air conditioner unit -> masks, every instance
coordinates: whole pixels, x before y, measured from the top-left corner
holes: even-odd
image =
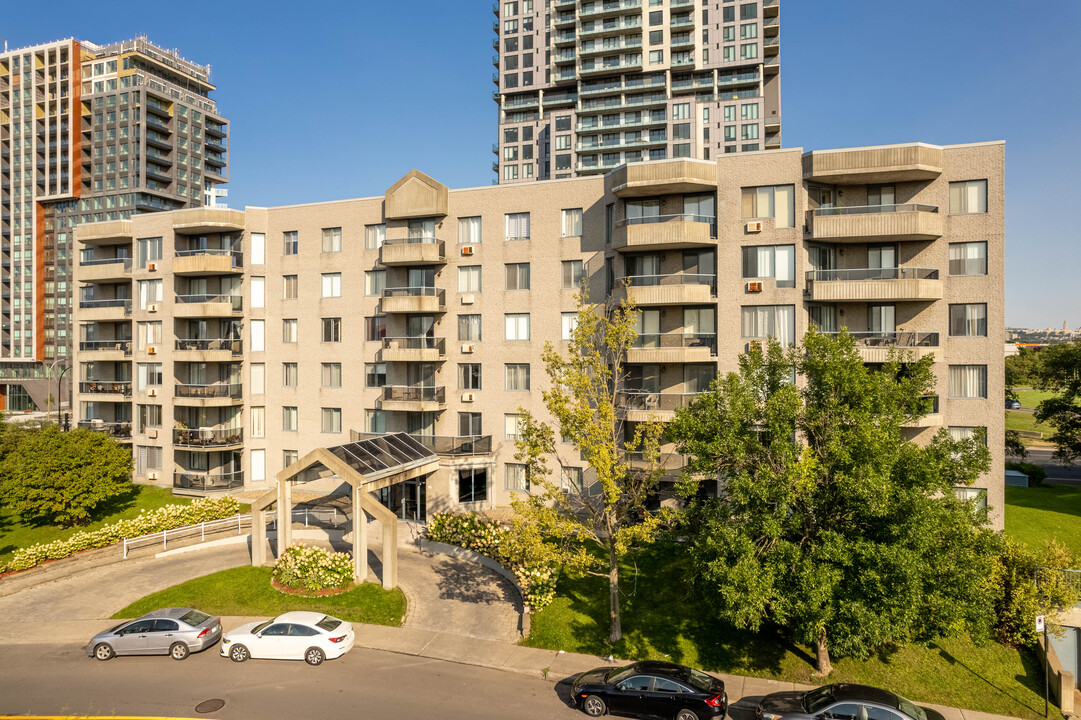
[[[475,348],[474,344],[471,343],[461,344],[461,352],[465,354],[469,354],[474,352]]]
[[[159,475],[157,471],[148,471],[147,474],[147,479],[150,480],[156,480],[158,479]]]
[[[156,303],[151,303],[147,305],[147,311],[151,313],[155,313],[158,312],[158,304]]]
[[[461,297],[461,304],[466,305],[470,305],[474,304],[475,300],[475,294],[466,294]]]
[[[461,256],[470,256],[474,255],[475,249],[473,245],[465,245],[461,247]]]
[[[147,395],[150,397],[157,397],[158,393],[158,389],[156,388],[149,388],[147,391]]]
[[[158,437],[158,430],[154,429],[151,429],[146,432],[149,439],[157,439]]]
[[[746,292],[763,292],[763,283],[760,281],[752,281],[746,283]]]
[[[475,402],[475,393],[471,392],[467,392],[462,394],[461,399],[462,402]]]
[[[756,350],[761,351],[762,349],[762,341],[758,340],[752,340],[747,343],[746,352],[749,353]]]
[[[747,233],[754,233],[761,232],[763,228],[762,221],[753,221],[746,223],[745,229]]]
[[[147,351],[148,355],[155,355],[157,354],[157,350],[156,346],[148,346]]]
[[[149,272],[153,272],[157,271],[158,267],[156,262],[149,262],[147,266],[147,268]]]

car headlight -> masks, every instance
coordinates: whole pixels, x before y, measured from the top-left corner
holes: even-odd
[[[759,716],[761,720],[781,720],[783,716],[779,714],[766,712],[762,712]]]
[[[226,645],[230,643],[232,641],[228,639],[223,639],[222,642],[223,645]]]

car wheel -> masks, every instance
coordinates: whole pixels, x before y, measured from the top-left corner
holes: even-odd
[[[172,644],[169,651],[170,656],[175,660],[184,660],[191,653],[189,648],[184,642],[177,642]]]
[[[229,657],[235,662],[243,662],[250,658],[250,653],[247,647],[242,644],[236,644],[229,650]]]
[[[698,715],[694,712],[687,709],[682,709],[676,716],[676,720],[698,720]]]
[[[583,699],[582,706],[583,711],[588,715],[592,717],[599,717],[605,714],[607,710],[604,700],[599,697],[593,695],[589,695]]]
[[[115,657],[115,652],[109,644],[105,643],[100,643],[95,648],[94,653],[94,657],[100,661],[106,661]]]
[[[317,666],[323,663],[325,659],[325,653],[319,648],[313,647],[306,650],[304,659],[306,663],[312,666]]]

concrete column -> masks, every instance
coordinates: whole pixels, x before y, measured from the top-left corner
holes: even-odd
[[[263,511],[255,509],[253,505],[251,512],[251,519],[252,533],[251,537],[252,547],[251,552],[252,566],[257,567],[264,565],[266,562],[266,528]]]
[[[359,583],[366,582],[369,570],[367,559],[367,520],[365,512],[360,503],[360,495],[361,491],[359,487],[353,486],[352,491],[353,528],[352,526],[353,538],[352,542],[353,548],[354,582]]]
[[[287,481],[282,483],[285,505],[285,515],[286,521],[283,527],[284,530],[285,548],[292,543],[292,514],[293,506],[291,493],[292,487],[291,482]]]
[[[397,586],[398,546],[397,518],[392,518],[382,521],[383,529],[383,546],[382,553],[383,575],[383,588],[392,589]]]

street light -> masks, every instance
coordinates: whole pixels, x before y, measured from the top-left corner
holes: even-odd
[[[63,365],[59,376],[57,379],[57,391],[56,395],[57,411],[57,424],[59,428],[61,425],[61,399],[60,397],[63,377],[70,368],[70,366]],[[56,359],[50,366],[50,378],[53,374],[57,364],[63,361],[60,359]]]

